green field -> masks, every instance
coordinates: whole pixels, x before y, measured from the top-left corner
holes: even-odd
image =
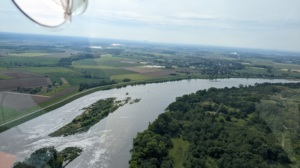
[[[82,72],[88,73],[89,74],[93,77],[100,78],[108,78],[115,75],[133,74],[137,73],[135,72],[123,69],[93,69],[95,68],[90,69],[84,68],[86,69],[77,69],[80,70]]]
[[[11,79],[12,77],[2,74],[1,73],[0,71],[0,80]]]
[[[7,70],[7,68],[1,67],[0,68],[0,72],[6,70]]]
[[[112,80],[121,81],[124,79],[130,79],[134,81],[138,81],[150,79],[152,78],[143,75],[137,74],[127,74],[125,75],[116,75],[111,77]]]
[[[25,65],[30,66],[31,64],[34,65],[40,64],[41,65],[53,65],[58,63],[59,58],[40,57],[39,56],[33,57],[15,56],[7,56],[3,57],[0,57],[0,61],[3,61],[5,63],[13,66],[18,65]]]
[[[32,72],[35,73],[44,74],[59,73],[69,73],[74,72],[74,71],[67,68],[61,67],[28,67],[24,68],[18,68],[19,70]]]
[[[173,148],[169,151],[169,155],[174,159],[174,163],[175,167],[173,168],[179,168],[183,167],[183,164],[186,159],[186,153],[189,145],[188,141],[185,141],[179,138],[174,138],[173,140],[172,138]]]
[[[246,73],[261,74],[267,74],[268,73],[267,70],[268,69],[262,68],[253,67],[249,66],[245,66],[247,67],[243,70],[239,70],[236,72]]]
[[[18,68],[18,70],[31,72],[41,74],[47,76],[49,76],[52,82],[59,82],[57,83],[63,82],[59,79],[62,77],[64,77],[69,81],[68,79],[71,78],[75,78],[79,77],[80,73],[77,73],[79,72],[67,68],[61,67],[28,67],[24,68]],[[78,83],[74,83],[70,82],[71,85],[75,85]]]
[[[10,53],[9,56],[25,57],[38,57],[42,56],[49,55],[49,53],[45,53],[31,52],[33,53],[27,52],[29,53],[26,52],[24,53]]]
[[[133,80],[139,80],[150,79],[146,77],[138,74],[136,73],[138,72],[129,71],[131,70],[122,69],[121,65],[130,66],[128,65],[134,66],[135,64],[120,62],[122,60],[110,57],[104,57],[106,58],[95,59],[83,60],[75,62],[74,61],[72,65],[75,69],[84,74],[88,74],[93,78],[97,79],[98,78],[110,78],[113,80],[121,81],[125,78],[129,78]],[[68,80],[74,81],[74,79],[67,78],[70,79]],[[99,65],[97,63],[98,61]]]
[[[272,59],[258,58],[245,58],[247,59],[243,59],[243,61],[250,62],[253,64],[261,64],[265,65],[266,64],[270,64],[274,63]]]
[[[72,66],[75,68],[82,69],[119,69],[118,67],[106,66],[91,65],[81,65],[77,62],[73,62]]]
[[[130,60],[132,61],[125,60],[121,58],[111,57],[103,57],[105,58],[89,59],[88,59],[77,61],[76,62],[77,65],[86,65],[99,66],[103,66],[120,67],[126,67],[137,66],[141,64],[135,63],[134,64],[135,60]],[[133,61],[132,62],[132,63],[129,62]]]
[[[68,84],[61,84],[63,85],[53,87],[51,91],[45,93],[42,95],[48,96],[52,96],[58,93],[62,92],[66,89],[70,88],[70,85]]]
[[[2,124],[14,119],[19,117],[25,114],[17,110],[11,108],[7,108],[1,107],[0,110],[1,113],[0,118],[0,124]]]
[[[281,63],[275,62],[270,58],[271,59],[257,58],[248,58],[244,60],[247,62],[251,62],[252,65],[261,65],[268,66],[279,69],[287,69],[296,70],[300,70],[300,66],[299,64],[295,64]]]
[[[286,64],[280,63],[276,63],[273,65],[275,68],[284,69],[299,70],[300,70],[300,65],[296,64]]]
[[[273,78],[300,78],[300,73],[298,72],[292,72],[284,71],[283,69],[275,68],[271,68],[269,73],[267,68],[256,67],[247,65],[246,64],[245,69],[240,70],[236,70],[236,72],[241,74],[241,76],[253,75],[259,77],[269,77],[271,76]]]
[[[70,84],[70,85],[74,86],[78,86],[82,83],[96,83],[103,80],[103,79],[86,78],[82,77],[65,77],[65,78]]]

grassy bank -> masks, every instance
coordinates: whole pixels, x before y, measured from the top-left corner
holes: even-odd
[[[188,79],[185,77],[170,77],[166,78],[154,79],[143,81],[137,81],[125,82],[109,85],[96,87],[79,92],[74,93],[70,93],[63,96],[47,102],[41,104],[37,107],[32,108],[27,110],[23,112],[25,114],[22,116],[18,116],[18,118],[11,119],[11,120],[4,123],[1,123],[0,128],[0,132],[2,132],[32,119],[42,115],[60,107],[75,100],[79,98],[95,92],[103,90],[107,90],[116,88],[120,88],[132,85],[136,85],[153,83],[157,83],[171,81],[181,80]]]
[[[82,92],[75,92],[69,93],[63,96],[47,102],[40,104],[39,103],[39,107],[35,107],[25,112],[23,116],[20,116],[5,123],[1,123],[0,128],[0,132],[2,132],[20,124],[21,124],[34,118],[42,115],[60,107],[75,100],[79,98],[95,92],[103,90],[107,90],[116,88],[120,88],[128,86],[140,85],[142,84],[159,83],[171,81],[176,81],[190,79],[210,79],[210,77],[208,76],[203,75],[199,76],[194,76],[190,77],[186,76],[175,76],[163,78],[159,78],[146,80],[137,81],[123,82],[115,84],[97,87],[81,91]],[[223,77],[220,76],[220,78],[226,78],[225,76]]]

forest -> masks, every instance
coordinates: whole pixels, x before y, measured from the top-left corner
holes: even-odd
[[[167,107],[166,112],[160,115],[153,123],[149,124],[148,129],[140,133],[134,138],[131,153],[130,167],[186,167],[190,168],[195,167],[226,167],[230,168],[253,167],[295,167],[299,166],[300,150],[300,130],[299,91],[300,83],[278,84],[271,84],[265,83],[252,86],[247,86],[241,85],[238,87],[219,89],[213,88],[198,91],[192,94],[179,97]],[[270,109],[270,102],[276,102]],[[295,107],[292,111],[289,107]],[[288,140],[289,144],[285,144]]]

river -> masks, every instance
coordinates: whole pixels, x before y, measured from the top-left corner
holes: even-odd
[[[172,102],[174,102],[176,97],[195,92],[202,89],[207,89],[211,87],[222,88],[242,85],[252,85],[256,83],[271,82],[269,83],[282,82],[291,82],[286,80],[250,79],[232,79],[206,80],[197,79],[193,80],[188,80],[167,82],[133,86],[128,86],[123,88],[100,91],[84,96],[57,109],[6,131],[0,134],[0,151],[6,152],[17,156],[19,162],[36,150],[43,147],[50,146],[55,146],[57,150],[61,150],[67,147],[74,146],[84,149],[81,155],[67,166],[73,168],[107,167],[110,168],[128,167],[128,161],[130,158],[130,150],[132,147],[132,141],[136,134],[146,129],[150,122],[154,121],[160,113],[164,112],[164,109]],[[140,102],[133,104],[127,104],[121,107],[104,119],[92,127],[88,132],[64,137],[49,137],[48,134],[51,133],[72,121],[72,119],[83,112],[83,108],[88,106],[100,99],[108,98],[109,97],[115,97],[120,100],[130,96],[132,99],[141,98]]]

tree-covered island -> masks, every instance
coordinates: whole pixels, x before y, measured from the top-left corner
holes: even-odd
[[[59,152],[52,146],[53,147],[45,147],[37,150],[31,154],[29,158],[27,158],[22,162],[18,162],[12,167],[15,168],[41,168],[39,167],[46,168],[63,168],[65,167],[72,161],[81,154],[82,151],[83,150],[77,147],[68,147]]]
[[[60,136],[66,136],[74,134],[88,131],[90,127],[91,127],[107,116],[111,113],[115,111],[120,107],[128,103],[132,104],[137,102],[134,99],[132,102],[130,97],[125,98],[127,99],[121,100],[116,100],[116,98],[111,98],[103,99],[99,100],[88,107],[83,109],[86,110],[80,115],[75,118],[68,124],[64,126],[58,130],[48,135],[53,137]]]

